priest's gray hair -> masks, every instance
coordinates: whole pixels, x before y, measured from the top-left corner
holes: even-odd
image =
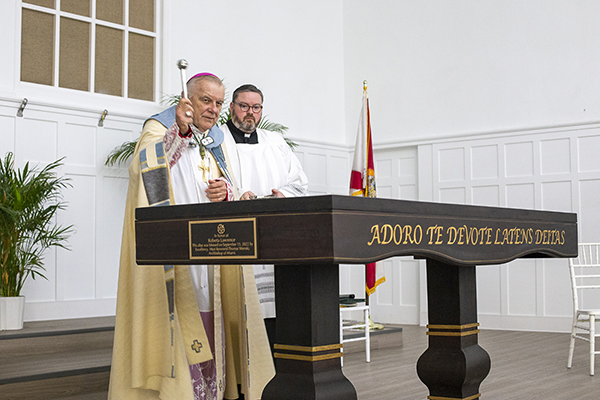
[[[250,92],[257,93],[260,95],[261,99],[261,104],[264,100],[263,93],[255,86],[251,84],[245,84],[237,88],[233,93],[232,100],[234,103],[237,99],[237,96],[242,93],[246,92]]]

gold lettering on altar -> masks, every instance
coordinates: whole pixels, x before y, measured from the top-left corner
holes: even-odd
[[[460,226],[449,226],[435,225],[424,227],[420,225],[376,224],[371,226],[371,239],[367,242],[367,246],[378,245],[389,245],[393,243],[398,246],[420,244],[425,233],[425,244],[432,246],[446,245],[461,246],[500,246],[523,245],[564,245],[566,232],[558,229],[541,229],[532,227],[514,226],[507,227],[471,226],[464,224]]]
[[[385,224],[380,227],[379,225],[374,225],[371,227],[372,239],[366,244],[370,246],[374,244],[385,245],[390,244],[393,240],[396,245],[404,244],[402,245],[411,244],[420,244],[423,238],[423,230],[421,225],[412,226],[410,225],[406,225],[402,226],[397,224],[393,227],[389,224]]]

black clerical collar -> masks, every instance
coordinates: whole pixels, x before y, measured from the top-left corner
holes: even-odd
[[[258,138],[256,130],[249,134],[242,131],[235,126],[232,120],[230,120],[226,123],[236,143],[258,144]]]

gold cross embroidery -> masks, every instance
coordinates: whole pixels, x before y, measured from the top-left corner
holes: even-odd
[[[206,183],[207,183],[207,175],[209,171],[209,164],[208,166],[205,162],[205,158],[202,158],[202,164],[197,166],[200,171],[202,171],[203,178],[203,182]]]
[[[203,347],[201,343],[196,339],[194,339],[194,341],[191,347],[196,353],[200,353],[202,347]]]

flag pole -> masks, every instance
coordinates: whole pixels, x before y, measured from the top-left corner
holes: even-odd
[[[368,179],[369,152],[368,150],[369,134],[368,129],[369,131],[369,116],[368,105],[367,84],[367,80],[364,80],[363,83],[364,100],[365,104],[363,105],[364,111],[364,119],[366,126],[367,141],[366,146],[367,149],[366,154],[366,160],[367,160],[366,164],[367,168],[365,179]],[[364,197],[369,197],[368,184],[365,184]]]
[[[367,80],[363,80],[363,96],[365,104],[363,104],[364,114],[363,119],[364,117],[365,124],[369,124],[367,119],[368,115],[367,100]],[[367,290],[365,284],[365,305],[367,306],[371,305],[369,300],[370,296]],[[368,197],[368,185],[365,185],[364,193],[364,197]],[[365,279],[367,276],[367,266],[365,263]],[[368,166],[368,150],[367,153],[367,161],[366,165]],[[370,314],[369,319],[370,321]]]
[[[363,83],[364,100],[365,104],[363,105],[364,111],[364,120],[366,124],[367,140],[367,149],[366,154],[367,164],[366,179],[368,179],[368,174],[369,158],[370,154],[369,149],[371,145],[370,142],[371,138],[370,134],[370,130],[369,111],[368,103],[367,86],[368,88],[367,80],[364,80]],[[384,328],[383,325],[373,323],[371,319],[370,308],[368,318],[369,325],[368,329],[372,331],[373,330],[380,330]],[[365,305],[370,306],[370,296],[365,284]],[[369,197],[369,184],[365,184],[364,197]],[[367,277],[367,268],[369,267],[365,263],[365,277]]]

